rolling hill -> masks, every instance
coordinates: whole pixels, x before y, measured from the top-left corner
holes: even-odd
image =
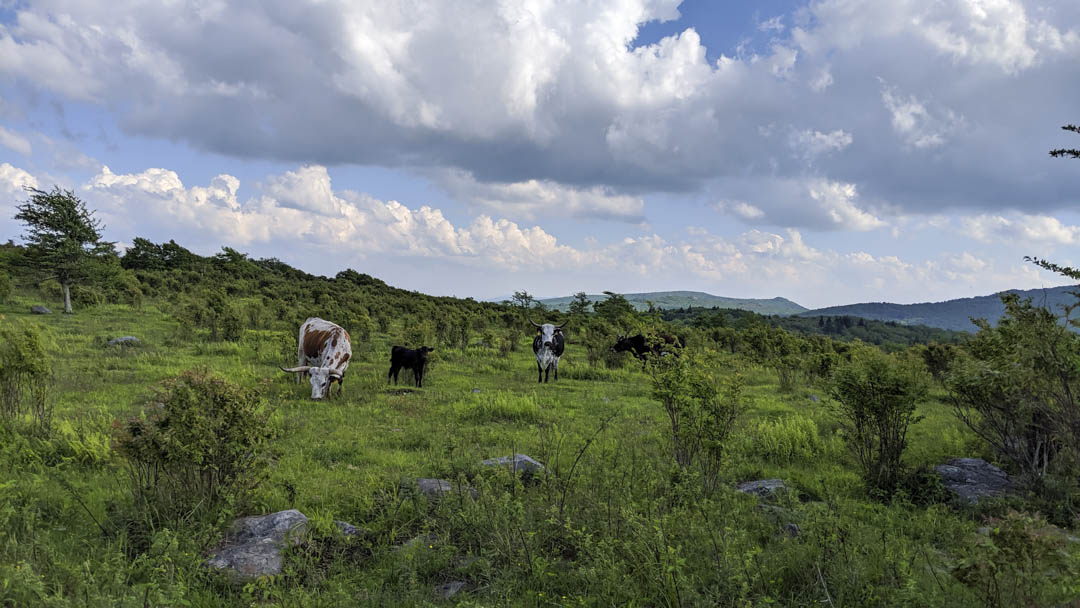
[[[882,302],[864,303],[830,307],[802,312],[797,314],[804,317],[827,316],[852,316],[881,321],[891,321],[909,325],[923,325],[945,329],[973,332],[977,329],[971,322],[970,318],[984,318],[995,324],[1005,310],[998,294],[929,303],[905,304],[895,304]],[[1077,285],[1051,288],[1027,290],[1006,290],[1018,294],[1023,298],[1031,298],[1036,305],[1047,307],[1056,312],[1060,312],[1060,306],[1076,302],[1076,298],[1068,292],[1077,290]]]
[[[637,310],[647,310],[649,300],[658,308],[671,309],[694,307],[715,307],[727,309],[740,309],[766,315],[792,315],[804,312],[806,308],[786,298],[778,297],[768,299],[732,298],[717,296],[703,292],[689,291],[663,291],[657,292],[622,294]],[[566,297],[539,299],[547,307],[565,312],[573,299],[572,295]],[[587,296],[590,301],[601,301],[607,297],[602,294],[591,294]]]

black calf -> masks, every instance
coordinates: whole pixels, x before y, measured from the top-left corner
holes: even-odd
[[[400,346],[393,346],[391,354],[391,365],[388,376],[388,385],[392,376],[395,386],[397,383],[399,371],[403,368],[412,370],[414,374],[416,386],[422,388],[422,381],[425,368],[428,358],[428,353],[435,349],[425,346],[418,349],[410,349]]]

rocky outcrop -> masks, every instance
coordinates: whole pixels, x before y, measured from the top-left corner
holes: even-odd
[[[507,456],[483,460],[480,464],[490,467],[499,466],[507,468],[515,473],[519,473],[525,478],[537,477],[543,474],[546,470],[545,466],[538,461],[524,454],[515,454],[512,456]]]
[[[207,565],[213,568],[230,571],[240,579],[248,579],[281,573],[283,563],[282,552],[289,546],[298,544],[306,533],[308,517],[294,509],[266,515],[240,518],[233,523],[223,543],[214,549]]]
[[[46,307],[41,305],[33,305],[30,310],[31,314],[41,314],[43,315],[48,314],[52,314],[52,311]]]
[[[980,499],[1003,496],[1014,486],[1007,474],[997,467],[979,458],[955,458],[942,465],[938,465],[933,468],[942,477],[942,485],[960,500],[975,505]]]
[[[140,341],[137,337],[133,336],[122,336],[107,341],[106,345],[108,346],[127,345],[131,345],[136,344]]]
[[[746,482],[737,485],[736,489],[741,492],[757,495],[760,498],[769,498],[778,492],[788,490],[782,479],[766,479]]]

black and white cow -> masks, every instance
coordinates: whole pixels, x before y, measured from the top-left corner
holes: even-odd
[[[556,381],[558,377],[558,362],[565,349],[565,341],[562,329],[566,323],[558,326],[551,324],[538,324],[530,319],[530,323],[537,328],[537,334],[533,342],[533,350],[535,354],[538,368],[538,382],[547,382],[550,371],[554,369]]]
[[[428,358],[428,353],[434,351],[431,347],[423,346],[418,349],[409,349],[402,346],[393,346],[391,354],[391,365],[388,376],[388,385],[392,376],[395,385],[397,384],[399,371],[403,368],[413,371],[416,387],[422,387],[422,383],[424,372]]]

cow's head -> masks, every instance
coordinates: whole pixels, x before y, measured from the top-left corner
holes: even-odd
[[[340,383],[342,380],[342,376],[338,371],[325,367],[300,366],[292,368],[281,368],[283,371],[291,373],[308,373],[312,389],[311,399],[329,398],[331,385],[336,381]]]
[[[537,332],[541,339],[542,346],[545,347],[551,348],[555,335],[562,335],[562,327],[565,327],[566,322],[558,326],[549,323],[543,324],[538,324],[530,319],[530,323],[537,328]]]
[[[616,343],[612,346],[610,350],[614,352],[624,352],[632,349],[632,345],[628,337],[620,334],[617,337]]]

